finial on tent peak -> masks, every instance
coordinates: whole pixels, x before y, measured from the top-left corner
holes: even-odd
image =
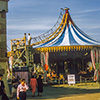
[[[69,8],[65,7],[65,9],[61,8],[61,10],[69,10]]]
[[[69,8],[65,8],[64,10],[69,10]]]

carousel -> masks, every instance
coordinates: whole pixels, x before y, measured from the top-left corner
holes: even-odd
[[[43,34],[37,37],[33,37],[31,41],[32,41],[33,50],[35,54],[34,55],[34,63],[36,64],[40,63],[44,70],[49,73],[53,73],[57,75],[59,78],[59,75],[63,75],[66,80],[68,74],[75,74],[76,80],[80,80],[80,75],[83,74],[87,74],[89,75],[84,75],[82,76],[93,77],[95,81],[97,79],[97,75],[96,74],[99,67],[100,59],[100,42],[97,41],[93,39],[82,31],[77,26],[73,21],[69,13],[69,8],[64,8],[66,9],[61,8],[60,16],[59,17],[56,23],[50,30]],[[95,72],[95,77],[94,75]]]
[[[32,71],[32,74],[36,74],[37,72],[37,75],[42,74],[45,82],[47,81],[47,79],[55,81],[59,80],[58,79],[62,80],[67,80],[67,75],[72,74],[76,75],[75,76],[76,81],[79,81],[80,79],[80,74],[82,78],[83,77],[92,77],[95,82],[97,80],[97,76],[100,63],[100,42],[97,41],[93,39],[82,31],[77,26],[73,21],[69,13],[69,8],[64,8],[66,9],[61,8],[60,14],[58,19],[54,26],[51,29],[37,37],[33,37],[31,36],[29,43],[28,41],[29,44],[26,43],[26,35],[25,33],[23,38],[16,39],[12,39],[11,42],[11,52],[8,53],[8,55],[11,60],[11,64],[12,68],[15,68],[16,66],[21,68],[26,66],[27,67],[29,68],[28,71]]]

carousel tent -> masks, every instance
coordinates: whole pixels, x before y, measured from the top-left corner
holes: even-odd
[[[63,67],[66,65],[66,62],[70,64],[68,65],[67,65],[72,73],[77,73],[77,75],[80,70],[86,70],[87,62],[91,60],[96,73],[96,64],[99,64],[100,62],[100,42],[97,41],[93,39],[82,31],[77,26],[73,21],[69,13],[69,8],[64,8],[66,9],[62,9],[62,12],[61,10],[60,15],[56,23],[50,30],[43,34],[37,37],[32,38],[32,44],[33,48],[36,52],[40,54],[41,65],[45,67],[46,70],[48,70],[48,62],[50,62],[55,61],[59,68],[60,72],[62,67],[63,69],[66,70]],[[67,59],[71,59],[70,61]],[[38,56],[37,58],[39,58]],[[49,57],[49,61],[48,59]],[[60,63],[61,61],[61,65]],[[37,62],[37,59],[36,60]]]
[[[93,39],[86,34],[78,28],[74,22],[72,20],[68,11],[68,8],[64,10],[64,12],[61,23],[60,23],[58,28],[51,34],[47,37],[45,38],[47,39],[42,39],[43,36],[41,36],[37,37],[41,39],[41,41],[40,41],[35,44],[33,44],[33,48],[38,48],[53,47],[62,47],[69,46],[67,47],[72,46],[88,46],[92,47],[90,46],[100,45],[100,42],[97,41]],[[32,38],[35,39],[36,41],[36,38]]]

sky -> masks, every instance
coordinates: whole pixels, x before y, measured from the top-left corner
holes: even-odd
[[[58,19],[58,18],[60,14],[60,8],[64,8],[67,7],[70,9],[69,12],[74,22],[81,30],[94,39],[100,41],[100,0],[10,0],[8,3],[7,23],[7,45],[10,49],[10,39],[21,38],[24,36],[24,33],[30,33],[32,37],[35,37],[40,35],[44,33],[50,29],[51,29]]]

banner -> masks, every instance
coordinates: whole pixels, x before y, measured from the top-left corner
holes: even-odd
[[[45,51],[47,52],[41,52],[41,56],[40,54],[41,58],[40,56],[41,60],[41,65],[44,71],[44,82],[46,82],[47,76],[48,64],[49,52]]]
[[[93,54],[93,48],[91,51],[91,58],[94,69],[96,69],[95,62]]]
[[[94,81],[97,81],[98,77],[98,69],[100,66],[99,67],[100,63],[99,65],[100,61],[100,56],[99,58],[100,54],[100,49],[98,48],[95,48],[91,49],[91,58],[94,69]]]
[[[49,53],[47,52],[42,52],[41,55],[41,65],[43,68],[43,69],[47,71],[48,69],[48,63]]]

